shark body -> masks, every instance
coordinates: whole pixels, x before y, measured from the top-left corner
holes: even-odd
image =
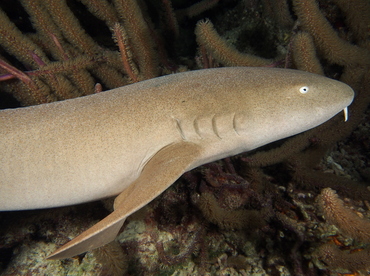
[[[148,203],[160,194],[185,172],[206,163],[253,149],[269,143],[310,129],[326,121],[347,107],[353,101],[354,93],[350,87],[343,83],[317,75],[295,70],[266,68],[231,67],[187,72],[160,77],[89,96],[31,107],[4,110],[0,111],[0,210],[18,210],[56,207],[96,200],[116,195],[113,213],[53,253],[49,258],[56,259],[70,257],[103,245],[113,240],[124,222],[125,218]]]

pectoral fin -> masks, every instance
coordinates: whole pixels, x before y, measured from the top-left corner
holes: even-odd
[[[68,258],[96,248],[104,245],[114,240],[127,217],[150,202],[164,191],[186,171],[189,169],[200,156],[200,147],[194,144],[182,142],[166,146],[159,151],[148,161],[138,179],[136,180],[115,199],[114,210],[111,214],[48,256],[48,259],[59,259]]]

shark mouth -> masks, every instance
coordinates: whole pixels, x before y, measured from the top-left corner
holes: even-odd
[[[343,109],[344,115],[344,121],[346,122],[348,119],[348,106]]]

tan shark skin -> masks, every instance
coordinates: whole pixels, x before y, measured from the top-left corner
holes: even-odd
[[[253,149],[263,145],[310,129],[328,120],[350,104],[354,96],[353,90],[346,84],[317,75],[295,70],[266,68],[231,67],[194,71],[164,76],[85,97],[31,107],[4,110],[0,112],[0,210],[16,210],[45,208],[77,204],[117,195],[114,206],[116,211],[50,255],[51,259],[67,258],[106,244],[115,238],[126,217],[141,208],[160,194],[185,172],[206,163]]]

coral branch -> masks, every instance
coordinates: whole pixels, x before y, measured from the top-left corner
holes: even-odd
[[[334,0],[334,1],[346,15],[346,22],[347,24],[355,35],[358,41],[365,41],[366,39],[370,39],[370,2],[365,0],[350,0],[352,1],[344,0]]]
[[[171,2],[168,0],[162,0],[162,4],[164,8],[165,12],[165,18],[169,29],[174,36],[177,37],[179,36],[179,27],[178,22],[173,9],[172,6]]]
[[[261,212],[256,210],[245,210],[247,209],[229,210],[225,209],[219,206],[217,199],[210,193],[206,192],[202,193],[198,206],[201,210],[204,216],[211,222],[218,225],[220,228],[229,230],[236,229],[246,229],[250,231],[256,229],[261,228],[266,222],[261,214]]]
[[[114,34],[114,38],[119,47],[123,65],[126,72],[132,80],[133,82],[137,82],[139,81],[138,76],[137,77],[138,72],[132,60],[132,54],[130,48],[128,44],[127,34],[124,29],[119,23],[115,23],[114,27],[113,28]]]
[[[347,251],[349,250],[344,251],[340,250],[336,245],[332,244],[325,244],[318,248],[315,254],[317,258],[324,262],[328,267],[333,269],[338,268],[342,268],[347,269],[354,272],[359,270],[370,269],[370,249],[366,249],[359,251],[353,252]]]
[[[30,77],[26,74],[14,67],[2,60],[0,60],[0,67],[7,71],[8,72],[14,77],[12,78],[17,78],[21,80],[23,82],[29,85],[33,82],[32,81]],[[3,80],[7,79],[11,79],[11,77],[4,77],[2,78]]]
[[[324,188],[318,198],[318,203],[324,214],[326,219],[337,227],[345,234],[360,241],[366,242],[370,242],[370,221],[365,219],[361,218],[352,211],[346,208],[342,200],[338,196],[335,191],[329,188]]]
[[[16,28],[15,24],[11,22],[5,13],[0,9],[0,43],[9,53],[13,55],[27,66],[33,69],[37,69],[39,67],[30,54],[30,53],[34,53],[38,55],[44,61],[48,60],[43,51],[36,44],[31,41],[28,37],[24,36],[20,30]]]
[[[26,94],[20,93],[16,90],[13,91],[13,95],[22,102],[26,102],[32,104],[39,104],[51,102],[53,98],[48,96],[48,91],[45,91],[45,86],[42,84],[40,87],[39,83],[33,80],[26,74],[14,67],[2,60],[0,60],[0,67],[7,71],[12,75],[20,80],[28,87],[29,93]]]
[[[269,59],[266,59],[252,55],[238,52],[235,48],[218,35],[213,25],[208,19],[204,21],[199,21],[196,27],[195,32],[197,39],[198,44],[202,46],[211,53],[212,57],[216,59],[223,64],[227,66],[266,66],[270,65],[273,61]]]
[[[355,64],[370,64],[370,52],[366,50],[341,39],[339,37],[326,19],[320,11],[318,6],[315,0],[295,0],[293,2],[295,11],[304,30],[308,31],[314,39],[315,43],[319,50],[329,61],[340,65]]]
[[[158,59],[157,54],[154,50],[155,46],[153,40],[151,39],[152,35],[147,23],[148,21],[145,20],[138,4],[135,0],[116,0],[112,2],[114,2],[119,14],[124,20],[124,25],[125,30],[129,33],[129,38],[130,44],[134,53],[135,59],[140,69],[140,74],[143,79],[149,79],[155,77],[159,75]]]
[[[88,54],[93,54],[99,51],[101,49],[97,44],[84,30],[79,23],[77,18],[75,17],[65,1],[46,0],[45,4],[48,10],[56,24],[60,29],[63,35],[70,43],[78,48],[81,53]],[[59,15],[63,14],[63,16]]]
[[[119,21],[119,17],[114,6],[110,3],[112,1],[102,0],[79,0],[85,5],[86,5],[90,12],[100,19],[106,22],[107,26],[109,27],[113,27],[115,23]]]
[[[293,38],[292,44],[293,56],[294,62],[298,69],[305,71],[322,75],[324,75],[323,69],[321,65],[319,60],[316,55],[316,50],[313,41],[312,37],[309,33],[305,32],[298,32]]]

